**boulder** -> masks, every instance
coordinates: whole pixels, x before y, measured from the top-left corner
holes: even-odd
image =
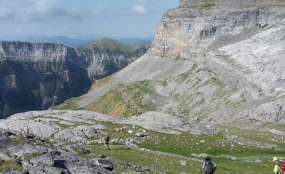
[[[140,137],[145,137],[147,135],[144,133],[135,133],[135,136]]]
[[[82,126],[78,126],[78,127],[74,129],[79,130],[80,130],[89,138],[94,138],[99,136],[99,135],[96,129],[92,126],[80,125]]]
[[[66,130],[62,130],[57,132],[53,135],[53,138],[57,140],[66,141],[75,137],[84,137],[85,139],[85,135],[83,131],[78,129],[74,130],[70,129],[64,129]]]
[[[38,163],[40,162],[44,164],[44,166],[46,166],[53,167],[54,165],[54,161],[51,154],[49,152],[48,154],[44,154],[39,156],[37,156],[33,158],[32,158],[29,160],[31,164],[36,165],[40,164]]]
[[[113,170],[113,164],[110,160],[102,159],[97,159],[96,161],[95,159],[95,164],[96,164],[103,167],[108,170],[111,171]]]
[[[10,138],[6,136],[0,136],[0,149],[1,149],[11,146],[12,144],[11,138]]]

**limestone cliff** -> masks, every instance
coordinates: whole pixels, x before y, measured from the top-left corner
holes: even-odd
[[[122,84],[127,88],[130,84],[148,82],[148,89],[153,91],[142,97],[142,103],[151,103],[154,110],[179,116],[201,122],[214,122],[218,123],[227,122],[233,118],[247,121],[250,118],[273,122],[285,115],[283,109],[285,89],[284,59],[285,7],[285,2],[280,0],[267,1],[263,0],[257,1],[209,0],[200,1],[190,0],[182,0],[179,7],[166,12],[157,27],[157,31],[148,53],[140,58],[120,72],[114,78],[113,85],[117,83]],[[79,103],[82,107],[92,103],[91,96],[95,100],[106,92],[99,90],[92,93],[88,100],[83,100]],[[107,86],[112,90],[112,85]],[[139,94],[143,95],[143,91]]]
[[[72,48],[59,44],[53,44],[43,43],[35,44],[24,42],[0,42],[0,118],[8,116],[15,113],[31,110],[36,110],[47,109],[51,106],[59,104],[72,97],[81,95],[87,92],[91,85],[92,80],[104,77],[121,69],[128,65],[129,62],[132,61],[146,52],[147,47],[141,46],[129,53],[125,53],[116,48],[111,52],[106,48],[88,47]]]

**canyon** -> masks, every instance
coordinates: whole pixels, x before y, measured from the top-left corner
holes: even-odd
[[[145,53],[148,47],[146,46],[134,46],[125,44],[121,44],[106,38],[105,38],[91,45],[84,47],[72,48],[59,44],[41,43],[15,42],[4,41],[0,42],[0,102],[0,117],[5,118],[15,113],[33,110],[42,110],[61,103],[70,98],[78,96],[87,92],[94,80],[107,76],[125,67],[129,63]],[[121,46],[122,51],[115,46]],[[96,44],[102,46],[97,48]],[[112,49],[107,48],[112,45]]]

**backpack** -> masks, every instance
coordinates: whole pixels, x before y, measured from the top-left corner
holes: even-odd
[[[285,162],[279,161],[278,164],[281,174],[285,174]]]
[[[210,161],[205,161],[205,166],[204,167],[205,173],[210,174],[212,174],[214,170],[214,167],[212,162]]]
[[[105,142],[109,142],[110,139],[108,135],[105,139]]]

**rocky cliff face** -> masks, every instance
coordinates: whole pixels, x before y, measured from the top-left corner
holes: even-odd
[[[147,54],[140,58],[116,75],[113,83],[120,83],[126,85],[147,81],[151,84],[147,87],[152,91],[152,95],[146,94],[142,102],[150,102],[155,110],[180,116],[201,122],[226,122],[230,119],[236,119],[240,117],[246,120],[250,118],[273,122],[280,119],[284,114],[283,110],[284,82],[285,77],[283,72],[284,66],[284,44],[285,22],[284,1],[234,1],[229,0],[194,1],[180,1],[180,7],[167,11],[158,26],[154,40]],[[98,98],[100,91],[93,93],[94,99]],[[81,101],[81,106],[89,105]],[[266,109],[261,109],[265,102]]]
[[[274,6],[279,5],[284,5],[284,1],[282,0],[237,0],[239,1],[233,0],[194,0],[179,0],[180,6],[189,7],[194,6],[205,6],[209,4],[213,5],[233,7],[242,7],[254,6],[258,6],[262,7],[272,5]]]
[[[58,44],[33,44],[25,42],[0,42],[0,117],[5,118],[10,115],[16,113],[31,110],[36,110],[47,109],[51,106],[59,104],[72,97],[81,95],[88,91],[91,85],[91,80],[104,77],[121,69],[126,66],[128,62],[140,56],[146,52],[146,47],[142,46],[133,53],[125,54],[116,49],[112,54],[105,49],[95,48],[88,50],[83,48],[71,48]]]

